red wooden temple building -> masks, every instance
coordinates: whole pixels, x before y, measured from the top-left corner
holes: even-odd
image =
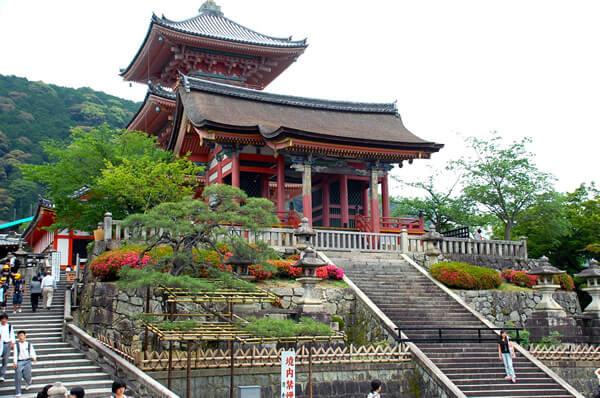
[[[158,137],[160,145],[205,166],[205,174],[201,179],[202,184],[226,183],[241,188],[250,196],[269,198],[275,205],[282,225],[296,225],[299,215],[307,216],[314,227],[344,228],[375,232],[399,232],[403,227],[414,233],[423,233],[423,220],[390,218],[389,173],[393,167],[412,163],[414,159],[427,159],[443,145],[421,139],[405,128],[395,104],[333,101],[267,93],[262,90],[297,59],[307,48],[306,40],[271,37],[245,27],[225,17],[217,5],[210,0],[201,6],[199,15],[183,21],[175,21],[153,15],[147,35],[133,60],[121,73],[125,80],[149,84],[149,90],[140,109],[128,125],[128,129],[141,130]]]

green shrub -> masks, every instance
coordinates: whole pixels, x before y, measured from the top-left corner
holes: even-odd
[[[501,285],[502,280],[498,272],[492,269],[470,265],[470,264],[455,262],[444,262],[433,265],[430,270],[432,276],[449,287],[453,287],[461,289],[492,289],[497,288]]]
[[[258,319],[253,317],[248,317],[248,324],[238,323],[238,327],[254,335],[265,337],[282,337],[305,336],[331,336],[334,332],[328,325],[314,321],[313,319],[304,317],[298,322],[291,320],[279,320],[268,318],[262,318]]]
[[[560,332],[556,331],[554,331],[548,336],[544,336],[541,340],[537,345],[539,347],[545,347],[555,345],[561,345],[563,336]]]
[[[519,331],[519,336],[520,340],[519,344],[523,347],[527,347],[531,344],[530,339],[530,332],[524,329],[523,329]],[[516,341],[517,335],[516,331],[512,330],[506,332],[508,333],[508,334],[511,339]],[[512,321],[508,321],[507,323],[506,321],[506,327],[509,328],[516,328],[516,324]]]

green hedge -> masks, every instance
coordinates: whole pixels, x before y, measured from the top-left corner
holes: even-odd
[[[430,270],[432,276],[449,287],[461,289],[474,289],[479,290],[490,289],[494,289],[499,287],[502,281],[499,273],[495,270],[483,267],[474,266],[469,264],[456,262],[442,262],[432,266]]]

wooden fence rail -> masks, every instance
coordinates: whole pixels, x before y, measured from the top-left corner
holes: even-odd
[[[356,347],[352,345],[344,347],[309,347],[302,345],[296,352],[296,365],[308,365],[310,348],[313,365],[332,364],[367,363],[394,363],[411,361],[411,355],[406,345]],[[144,371],[162,371],[168,369],[169,355],[167,351],[159,353],[155,351],[137,351],[121,344],[115,343],[110,339],[104,336],[97,336],[98,341]],[[253,346],[246,346],[234,350],[234,367],[238,368],[255,367],[267,367],[280,366],[282,348],[269,348]],[[229,368],[231,363],[230,349],[198,349],[191,351],[191,369],[202,369]],[[187,351],[173,350],[172,366],[174,370],[182,370],[187,368]]]
[[[553,360],[564,361],[568,360],[570,361],[574,360],[579,361],[600,361],[600,345],[574,344],[568,344],[545,346],[539,346],[532,344],[529,348],[530,353],[540,360]]]

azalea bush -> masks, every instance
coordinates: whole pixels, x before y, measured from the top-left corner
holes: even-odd
[[[132,247],[125,247],[120,249],[114,250],[104,253],[93,260],[90,265],[90,270],[93,276],[102,281],[113,281],[117,279],[117,274],[120,269],[124,267],[140,268],[150,263],[154,259],[149,255],[144,255],[140,261],[140,255],[143,249]]]
[[[524,271],[518,271],[510,269],[504,269],[501,274],[503,280],[509,283],[512,283],[519,286],[524,287],[530,288],[537,284],[537,276],[533,275],[529,275]]]
[[[294,267],[293,265],[295,262],[283,260],[270,260],[268,262],[277,268],[277,275],[281,278],[285,278],[296,279],[302,275],[302,269],[299,267]]]
[[[564,273],[564,274],[555,275],[553,279],[555,284],[559,284],[560,285],[562,290],[569,291],[570,291],[574,290],[575,286],[573,278],[568,274]]]
[[[502,280],[498,272],[492,269],[470,265],[470,264],[455,262],[442,262],[432,266],[430,271],[432,276],[447,286],[462,289],[492,289],[497,288],[501,285]]]

